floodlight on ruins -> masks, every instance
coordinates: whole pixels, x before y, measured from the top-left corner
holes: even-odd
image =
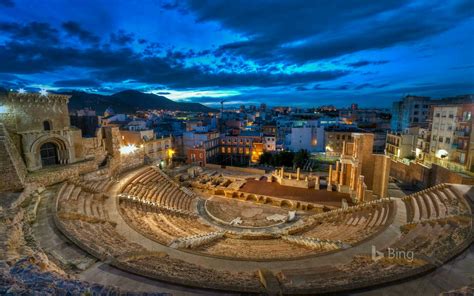
[[[135,152],[138,148],[138,147],[132,144],[128,144],[130,145],[120,147],[119,151],[120,151],[121,154],[127,155]]]

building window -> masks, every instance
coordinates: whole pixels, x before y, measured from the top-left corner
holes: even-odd
[[[43,128],[46,132],[47,131],[51,130],[51,125],[50,121],[47,120],[43,122]]]
[[[441,135],[439,138],[439,142],[442,143],[443,141],[443,137]]]
[[[448,136],[445,140],[446,145],[447,144],[450,144],[450,139]]]

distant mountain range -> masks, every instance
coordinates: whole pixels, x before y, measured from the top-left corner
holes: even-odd
[[[176,102],[165,97],[157,95],[144,93],[133,90],[126,90],[110,95],[101,95],[78,91],[66,92],[62,92],[62,94],[70,95],[69,106],[69,110],[77,110],[85,108],[89,108],[95,110],[98,114],[102,114],[109,106],[117,113],[133,113],[138,110],[159,109],[174,111],[210,112],[216,111],[216,110],[198,103],[190,103]]]
[[[208,112],[215,112],[216,110],[198,103],[192,103],[176,102],[165,97],[157,95],[144,93],[133,90],[126,90],[110,95],[105,95],[95,94],[79,91],[61,92],[61,94],[70,95],[69,110],[77,110],[87,108],[89,108],[96,111],[98,115],[103,114],[106,109],[110,107],[117,113],[126,113],[128,114],[136,112],[137,110],[160,109],[174,111]],[[0,95],[8,93],[7,89],[0,87]]]

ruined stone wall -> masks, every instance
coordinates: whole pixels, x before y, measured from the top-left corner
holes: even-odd
[[[474,185],[474,177],[466,176],[468,175],[463,175],[445,168],[438,165],[433,164],[431,170],[429,186],[432,186],[443,183],[454,183],[459,184]]]
[[[142,149],[140,149],[133,153],[127,154],[122,154],[111,158],[109,166],[111,174],[113,175],[122,173],[145,164],[145,155]]]
[[[100,132],[98,137],[90,138],[82,138],[82,146],[84,159],[96,159],[96,161],[99,165],[105,158],[107,153],[105,148],[103,144],[102,145],[103,140]]]
[[[0,165],[2,177],[1,175],[0,180],[0,192],[9,191],[16,191],[22,189],[25,179],[27,171],[22,159],[18,152],[16,147],[11,140],[3,124],[0,122]]]
[[[443,183],[452,183],[459,184],[474,185],[474,177],[472,177],[458,173],[437,165],[433,164],[431,169],[419,163],[411,162],[408,164],[402,162],[391,160],[390,176],[405,183],[422,188],[426,188]]]
[[[53,169],[43,170],[39,172],[31,173],[27,176],[26,181],[29,183],[35,183],[40,184],[44,186],[48,186],[65,181],[69,179],[74,179],[79,177],[80,175],[96,171],[98,168],[96,163],[91,160],[60,167],[57,167]]]
[[[119,128],[114,126],[108,126],[102,128],[104,142],[105,148],[108,154],[109,154],[113,157],[119,157],[120,153],[119,151],[121,143],[121,137]]]
[[[389,157],[384,155],[373,155],[374,162],[373,163],[373,170],[372,193],[380,197],[387,197],[388,193],[388,185],[390,170],[390,161],[391,161]]]
[[[353,134],[353,137],[356,137],[358,142],[358,147],[357,156],[359,159],[360,173],[365,177],[364,179],[365,183],[369,189],[372,189],[374,184],[374,169],[375,161],[374,157],[373,152],[374,135],[369,133],[365,134]]]
[[[411,162],[408,164],[398,161],[391,159],[390,176],[405,183],[422,188],[425,188],[429,186],[430,182],[429,180],[431,172],[430,168],[418,163]]]
[[[265,174],[265,170],[257,169],[253,168],[239,167],[229,166],[225,166],[225,169],[228,170],[235,171],[244,172],[252,174],[258,174],[263,175]],[[220,169],[222,168],[221,165],[211,164],[206,164],[205,166],[206,168],[215,169]]]
[[[51,130],[60,130],[69,128],[70,124],[70,120],[68,110],[68,105],[69,96],[50,94],[47,96],[41,96],[38,94],[29,94],[9,93],[2,101],[8,112],[14,115],[15,121],[15,126],[13,130],[9,130],[9,132],[22,132],[43,130],[43,121],[49,121],[51,125]]]

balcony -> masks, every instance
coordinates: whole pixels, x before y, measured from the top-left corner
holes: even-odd
[[[468,130],[456,130],[454,133],[455,136],[458,137],[469,137],[469,133],[470,134]]]
[[[467,143],[459,143],[455,144],[452,144],[452,146],[453,148],[458,150],[463,151],[467,150]]]

